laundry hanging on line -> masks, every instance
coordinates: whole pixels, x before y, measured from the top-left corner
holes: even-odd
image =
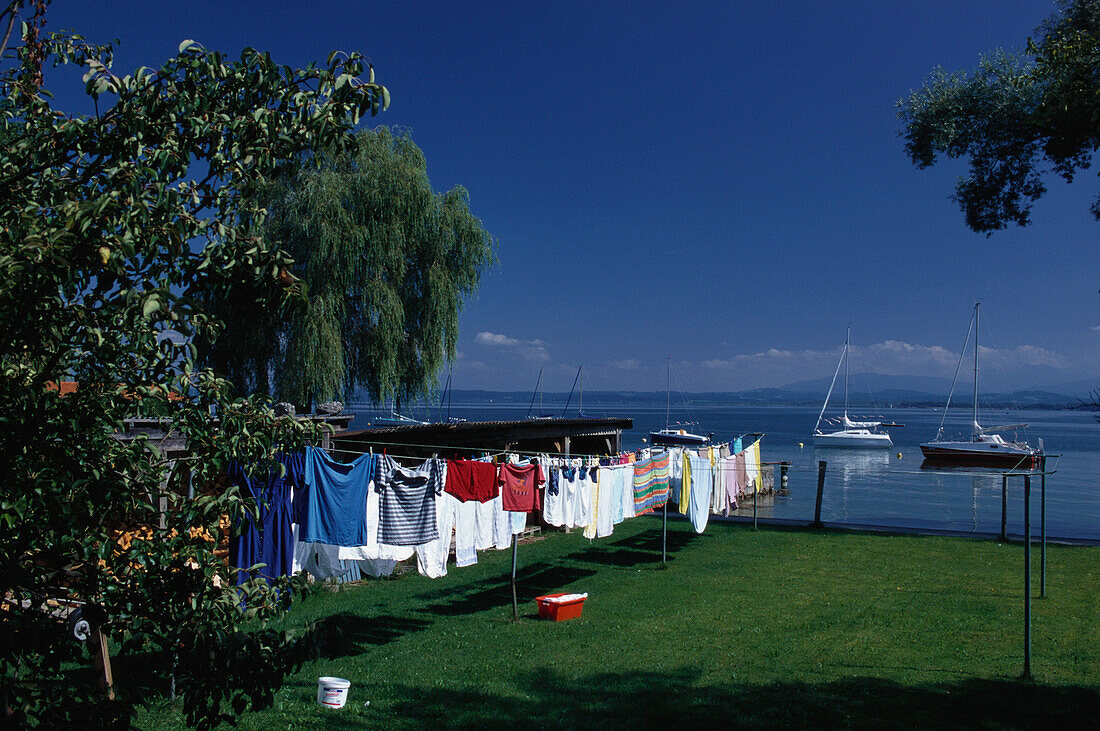
[[[306,569],[319,578],[388,575],[402,561],[416,555],[419,572],[430,577],[445,576],[453,542],[456,567],[474,564],[479,550],[509,548],[512,536],[524,531],[530,513],[553,527],[582,528],[591,539],[607,537],[621,521],[656,511],[672,497],[697,531],[704,531],[709,513],[725,514],[761,488],[760,440],[743,449],[740,440],[696,452],[680,449],[658,452],[647,449],[600,459],[540,456],[496,464],[487,460],[427,459],[401,464],[391,456],[367,454],[342,463],[314,446],[298,453],[301,476],[285,478],[281,508],[260,513],[263,519],[279,527],[238,536],[234,554],[238,567],[245,560],[277,566],[271,577]],[[266,560],[251,560],[261,553]]]

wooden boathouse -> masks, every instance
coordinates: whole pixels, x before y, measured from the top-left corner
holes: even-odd
[[[628,418],[545,418],[514,421],[492,421],[407,424],[348,431],[334,435],[332,439],[333,452],[340,457],[364,453],[370,449],[418,457],[441,456],[449,450],[498,452],[509,451],[563,455],[609,455],[621,453],[622,431],[633,427],[633,420]]]

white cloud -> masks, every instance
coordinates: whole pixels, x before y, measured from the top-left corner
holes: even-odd
[[[637,371],[640,367],[640,362],[636,359],[625,359],[623,360],[610,361],[608,364],[617,369],[625,371]]]
[[[480,361],[476,361],[464,360],[462,364],[462,369],[480,372],[487,372],[490,370],[488,365]]]
[[[768,349],[760,352],[703,360],[696,365],[716,377],[752,386],[776,386],[799,380],[831,377],[840,356],[840,348],[830,351]],[[959,354],[941,346],[929,346],[893,340],[851,348],[853,371],[891,375],[924,375],[951,378],[959,361]],[[1021,345],[1006,349],[981,348],[980,358],[983,369],[1009,373],[1037,367],[1060,369],[1069,369],[1074,365],[1061,355],[1036,345]],[[692,365],[684,363],[684,371],[690,371]]]
[[[1022,345],[1009,350],[995,350],[979,346],[981,361],[993,363],[1003,367],[1034,366],[1049,366],[1055,368],[1065,368],[1070,364],[1061,356],[1038,346],[1028,345]]]
[[[478,344],[488,347],[495,348],[514,353],[525,360],[532,361],[548,361],[550,356],[542,341],[538,339],[522,340],[499,334],[484,331],[477,334],[475,339]]]
[[[1100,325],[1095,325],[1090,327],[1090,330],[1094,332],[1100,332]]]

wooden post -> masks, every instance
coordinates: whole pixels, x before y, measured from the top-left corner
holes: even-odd
[[[1001,486],[1002,492],[1002,507],[1001,526],[1000,537],[1002,541],[1007,541],[1007,476],[1002,473],[1002,482]]]
[[[757,530],[757,505],[759,494],[759,490],[754,487],[753,502],[753,530]],[[762,472],[765,467],[761,466],[759,476],[762,483]]]
[[[109,700],[115,700],[115,695],[113,691],[113,680],[107,639],[101,628],[96,627],[92,635],[94,662],[97,671],[100,676],[98,681],[100,685],[106,692]]]
[[[821,520],[821,511],[827,463],[826,461],[819,461],[819,465],[815,514],[813,525],[819,527],[822,525]]]
[[[1030,592],[1031,584],[1030,574],[1031,564],[1031,527],[1030,504],[1030,475],[1024,475],[1024,526],[1025,540],[1024,544],[1025,562],[1025,579],[1024,586],[1025,590],[1024,603],[1024,664],[1022,679],[1028,680],[1032,679],[1031,666],[1031,596]]]
[[[159,493],[156,498],[156,507],[159,517],[158,524],[161,529],[166,529],[166,517],[168,506],[168,499],[167,497],[169,480],[175,464],[173,461],[169,467],[165,475],[161,480],[159,486]]]
[[[518,546],[518,536],[513,533],[512,538],[512,555],[511,578],[511,584],[513,607],[514,617],[514,621],[518,622],[519,617],[518,612],[518,603],[516,581]]]

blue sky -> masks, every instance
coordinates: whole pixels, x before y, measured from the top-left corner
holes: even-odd
[[[1100,377],[1100,284],[1095,277],[1100,226],[1088,211],[1098,180],[1088,171],[1072,186],[1052,178],[1029,227],[983,236],[969,231],[950,195],[963,165],[949,160],[920,172],[904,156],[895,104],[939,65],[949,70],[973,68],[981,51],[1021,49],[1031,31],[1055,9],[1050,1],[972,0],[965,2],[553,2],[353,3],[55,2],[49,8],[47,29],[73,28],[95,42],[119,39],[116,74],[162,63],[186,37],[235,57],[245,45],[268,50],[278,62],[301,66],[336,49],[364,52],[391,93],[392,107],[372,122],[408,128],[426,156],[434,188],[467,187],[473,211],[499,241],[498,260],[463,313],[454,388],[532,389],[541,368],[546,390],[568,390],[582,362],[586,389],[664,390],[667,355],[684,390],[738,390],[830,376],[850,324],[857,368],[880,373],[951,376],[975,299],[983,300],[983,366],[991,388],[1043,386]],[[60,106],[71,111],[91,110],[77,89],[54,88]]]

